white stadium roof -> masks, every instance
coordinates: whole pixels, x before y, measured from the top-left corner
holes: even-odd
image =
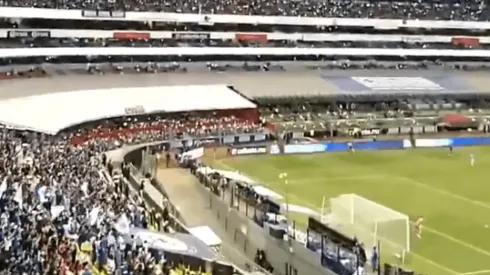
[[[132,111],[133,115],[146,113],[169,112],[198,111],[228,109],[256,108],[256,105],[224,85],[197,85],[193,86],[168,86],[137,88],[118,88],[54,93],[10,99],[0,100],[0,122],[8,126],[22,128],[54,134],[65,128],[82,123],[107,118],[124,116]]]

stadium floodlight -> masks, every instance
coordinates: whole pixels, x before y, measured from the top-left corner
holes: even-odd
[[[405,253],[410,251],[410,224],[409,217],[405,214],[396,211],[385,206],[355,194],[344,194],[337,197],[330,199],[330,219],[334,226],[338,226],[338,230],[344,234],[356,238],[364,244],[366,250],[368,251],[379,243],[382,245],[380,249],[398,256],[404,257]]]

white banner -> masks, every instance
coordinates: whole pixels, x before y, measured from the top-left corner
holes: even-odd
[[[202,157],[204,154],[204,149],[203,147],[199,147],[201,148],[194,149],[183,153],[181,157],[181,161],[185,159],[196,159]]]
[[[259,154],[263,154],[267,153],[267,148],[265,147],[245,147],[243,148],[234,148],[231,150],[231,154],[234,155],[244,155]]]
[[[415,146],[419,148],[441,147],[447,147],[453,144],[451,139],[416,139],[415,142]],[[404,140],[403,143],[403,147],[406,148],[412,148],[412,143],[408,140]]]
[[[375,90],[443,90],[444,88],[430,80],[420,77],[352,77],[353,80],[370,89]]]

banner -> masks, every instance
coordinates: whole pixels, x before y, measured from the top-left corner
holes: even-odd
[[[478,37],[452,37],[451,42],[454,45],[466,47],[475,47],[475,48],[480,46],[480,38]]]
[[[246,155],[259,154],[263,154],[267,153],[267,148],[265,147],[245,147],[243,148],[234,148],[231,150],[231,154],[234,155]]]
[[[210,34],[208,33],[188,32],[180,32],[176,33],[172,33],[172,37],[173,39],[182,40],[209,40],[210,38]]]
[[[16,30],[14,31],[8,31],[7,34],[7,38],[39,38],[37,37],[45,38],[49,38],[51,35],[50,31],[28,31]]]
[[[336,142],[321,144],[301,144],[285,145],[285,154],[302,153],[329,152],[348,151],[351,144],[352,148],[359,151],[364,150],[398,149],[412,148],[412,144],[410,140],[406,139],[404,140],[370,141],[362,141],[347,143],[349,142]],[[452,146],[456,147],[482,145],[490,145],[490,137],[459,137],[455,138],[427,139],[416,139],[415,143],[417,148],[438,148]],[[280,154],[279,145],[270,145],[270,154]]]
[[[89,10],[82,10],[82,15],[83,17],[92,18],[111,18],[111,15],[109,11],[105,11]]]
[[[147,113],[144,107],[144,106],[139,105],[137,106],[129,107],[125,108],[125,114],[129,116],[140,115]]]
[[[181,161],[187,158],[188,159],[196,159],[202,157],[204,154],[204,147],[200,147],[200,148],[195,149],[185,152],[181,155]]]
[[[463,137],[459,138],[453,138],[452,141],[452,145],[456,147],[463,146],[482,145],[486,145],[490,144],[490,137]]]
[[[150,33],[138,32],[114,32],[113,34],[113,38],[118,39],[137,39],[141,40],[145,39],[149,39],[151,38]]]
[[[215,145],[220,143],[220,139],[216,137],[209,137],[205,138],[192,140],[192,146],[197,146],[202,145],[206,146]]]
[[[368,129],[352,128],[354,129],[349,129],[348,133],[350,136],[354,136],[359,133],[363,136],[378,135],[382,134],[381,133],[381,130],[376,128]]]
[[[441,147],[445,147],[449,146],[453,144],[453,140],[451,139],[415,139],[415,144],[417,148],[422,148]],[[403,143],[403,148],[412,148],[412,143],[408,140],[404,140]]]
[[[405,91],[410,90],[435,91],[445,89],[438,84],[428,79],[421,77],[352,77],[351,79],[371,90],[377,91],[390,90],[398,91],[403,90]]]
[[[301,144],[285,145],[284,154],[305,153],[330,152],[349,151],[349,145],[352,145],[352,148],[356,150],[369,150],[392,149],[400,149],[407,148],[404,141],[400,140],[392,140],[388,141],[372,141],[344,142],[336,142],[320,144]],[[280,154],[279,146],[273,144],[270,148],[270,154]]]
[[[323,152],[327,151],[328,146],[327,145],[327,144],[292,144],[288,145],[284,145],[284,152],[285,154],[298,153],[312,153]]]
[[[392,149],[403,149],[403,141],[399,140],[389,140],[385,141],[363,141],[351,142],[352,148],[357,151],[368,150]],[[326,150],[327,152],[342,151],[349,151],[349,143],[345,142],[341,143],[328,143]]]
[[[81,13],[82,13],[82,17],[89,18],[125,18],[125,12],[123,11],[109,11],[89,10],[82,10]]]
[[[268,40],[268,38],[267,33],[236,33],[235,35],[235,39],[240,41],[257,42],[267,42]]]
[[[112,18],[125,18],[125,12],[123,11],[112,11],[111,14]]]

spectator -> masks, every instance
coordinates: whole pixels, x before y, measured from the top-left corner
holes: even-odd
[[[104,167],[101,154],[108,146],[102,142],[90,142],[85,145],[74,147],[62,136],[56,137],[35,133],[4,129],[0,130],[0,153],[2,157],[0,163],[0,236],[0,270],[12,274],[110,274],[120,269],[132,272],[136,263],[139,271],[149,274],[157,270],[166,270],[170,269],[163,256],[157,259],[150,257],[149,252],[138,245],[129,246],[124,243],[120,231],[114,229],[113,225],[118,224],[121,220],[138,227],[170,230],[165,220],[169,215],[161,217],[148,207],[139,195],[128,191],[128,187],[123,180],[115,180],[102,175],[107,173]]]
[[[250,133],[262,133],[264,130],[260,123],[256,123],[251,121],[237,118],[233,116],[223,117],[203,116],[199,117],[178,117],[163,119],[165,118],[148,116],[146,120],[142,122],[135,119],[110,120],[93,126],[88,125],[83,129],[79,129],[75,132],[71,132],[71,138],[74,143],[79,144],[93,139],[109,141],[113,141],[113,147],[123,144],[132,144],[158,140],[167,140],[172,137],[186,135],[194,137],[200,137]]]
[[[34,0],[24,1],[13,0],[1,2],[6,6],[68,9],[95,10],[104,11],[145,11],[211,14],[204,19],[207,21],[212,20],[212,14],[266,15],[271,16],[318,17],[335,18],[382,18],[403,19],[485,21],[489,16],[489,9],[485,2],[481,0],[476,1],[436,2],[426,0],[414,2],[390,1],[384,1],[369,2],[352,0],[346,1],[331,0],[323,1],[312,1],[299,3],[292,1],[257,1],[252,4],[237,4],[231,1],[217,0],[198,1],[194,0],[172,1],[164,4],[154,0],[123,0],[119,1],[95,2],[86,0],[82,1],[62,1],[50,0],[46,1]]]

